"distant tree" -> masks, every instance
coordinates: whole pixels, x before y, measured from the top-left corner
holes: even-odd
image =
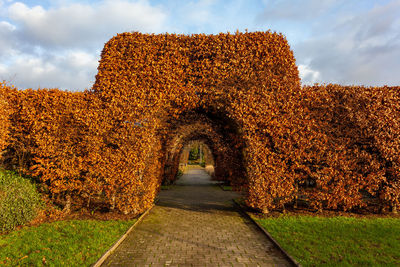
[[[199,147],[198,145],[194,145],[191,149],[189,155],[189,160],[191,160],[195,161],[199,159],[200,154]]]

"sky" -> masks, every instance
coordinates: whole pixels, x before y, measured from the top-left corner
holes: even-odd
[[[0,0],[0,80],[21,88],[57,88],[74,91],[90,89],[94,82],[101,51],[105,43],[118,33],[136,31],[144,33],[175,33],[184,34],[201,33],[212,34],[241,31],[265,31],[269,30],[284,33],[293,51],[300,74],[302,84],[327,83],[338,83],[344,85],[364,85],[369,86],[400,85],[400,0],[215,0],[131,0],[69,1],[65,0],[25,1]]]

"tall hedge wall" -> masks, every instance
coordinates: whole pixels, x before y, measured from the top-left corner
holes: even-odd
[[[348,209],[369,204],[374,197],[380,200],[376,208],[383,208],[392,207],[395,211],[400,203],[400,149],[400,87],[374,87],[327,85],[317,86],[303,87],[302,104],[306,112],[305,120],[309,128],[309,140],[312,140],[312,146],[305,154],[301,171],[303,175],[315,183],[313,190],[302,192],[310,198],[312,205],[323,208],[337,208]]]
[[[115,208],[125,213],[138,213],[150,206],[163,180],[173,180],[178,169],[179,156],[184,146],[192,140],[203,140],[214,152],[217,178],[231,181],[235,188],[244,191],[248,205],[265,212],[306,201],[314,209],[336,209],[347,210],[367,207],[377,211],[398,208],[400,199],[399,140],[400,132],[399,87],[348,87],[337,85],[320,85],[301,87],[293,54],[283,35],[267,32],[210,35],[151,35],[136,33],[124,33],[113,38],[104,46],[95,85],[90,92],[72,93],[55,90],[37,90],[11,91],[9,96],[11,107],[8,147],[5,154],[9,165],[37,177],[47,185],[54,199],[68,206],[69,198],[77,206],[90,206],[91,201],[100,201],[110,208]]]

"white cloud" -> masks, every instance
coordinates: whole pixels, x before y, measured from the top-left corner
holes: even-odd
[[[0,73],[6,73],[7,71],[7,66],[3,64],[0,63]],[[1,80],[2,81],[5,79]]]
[[[7,19],[0,22],[0,58],[2,62],[0,69],[0,80],[5,80],[21,88],[38,87],[57,87],[63,89],[77,90],[90,87],[94,81],[97,70],[100,51],[105,43],[114,35],[120,32],[132,31],[153,32],[159,32],[163,30],[166,18],[164,11],[158,6],[152,6],[149,1],[143,0],[132,1],[124,0],[105,0],[100,2],[82,3],[60,2],[60,5],[51,7],[35,6],[31,7],[21,2],[12,3],[8,0],[0,2],[7,10]]]
[[[98,63],[96,58],[91,54],[86,53],[81,51],[73,51],[69,53],[68,53],[66,57],[68,65],[75,67],[81,67],[90,68],[97,67]]]
[[[47,88],[56,88],[72,90],[82,90],[91,86],[94,80],[98,63],[96,58],[91,54],[81,51],[70,51],[62,55],[49,55],[43,57],[25,54],[21,54],[16,57],[14,61],[7,65],[0,65],[0,80],[5,80],[22,88],[36,87]]]
[[[344,17],[333,20],[321,21],[320,32],[314,32],[313,37],[294,45],[294,51],[299,65],[305,65],[312,70],[320,72],[314,82],[325,83],[337,83],[349,85],[355,84],[362,85],[396,85],[400,84],[400,77],[398,73],[400,69],[400,19],[400,1],[396,0],[383,5],[378,5],[366,11],[360,12],[351,16],[348,14]],[[326,29],[325,33],[322,29]]]
[[[320,79],[320,74],[318,71],[311,69],[308,65],[304,65],[302,64],[298,66],[299,73],[303,84],[307,85],[311,85],[319,81]]]
[[[5,56],[9,56],[13,54],[14,49],[14,45],[15,38],[13,34],[15,30],[15,26],[14,26],[8,22],[4,21],[0,21],[0,59],[1,59]]]
[[[18,27],[21,38],[38,45],[49,47],[72,47],[87,46],[92,47],[105,42],[114,35],[119,32],[139,30],[145,32],[158,32],[162,30],[166,17],[161,8],[151,6],[148,1],[141,1],[131,2],[123,0],[105,0],[96,5],[74,3],[69,5],[53,8],[47,10],[40,6],[31,7],[19,2],[12,4],[9,8],[9,17]]]

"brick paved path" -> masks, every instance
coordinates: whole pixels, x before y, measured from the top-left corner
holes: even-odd
[[[224,191],[210,181],[209,177],[203,169],[193,169],[183,176],[172,189],[162,191],[159,196],[159,202],[121,244],[113,254],[106,260],[102,266],[291,266],[284,257],[272,244],[248,219],[241,216],[233,206],[231,199],[237,196],[236,193]]]

